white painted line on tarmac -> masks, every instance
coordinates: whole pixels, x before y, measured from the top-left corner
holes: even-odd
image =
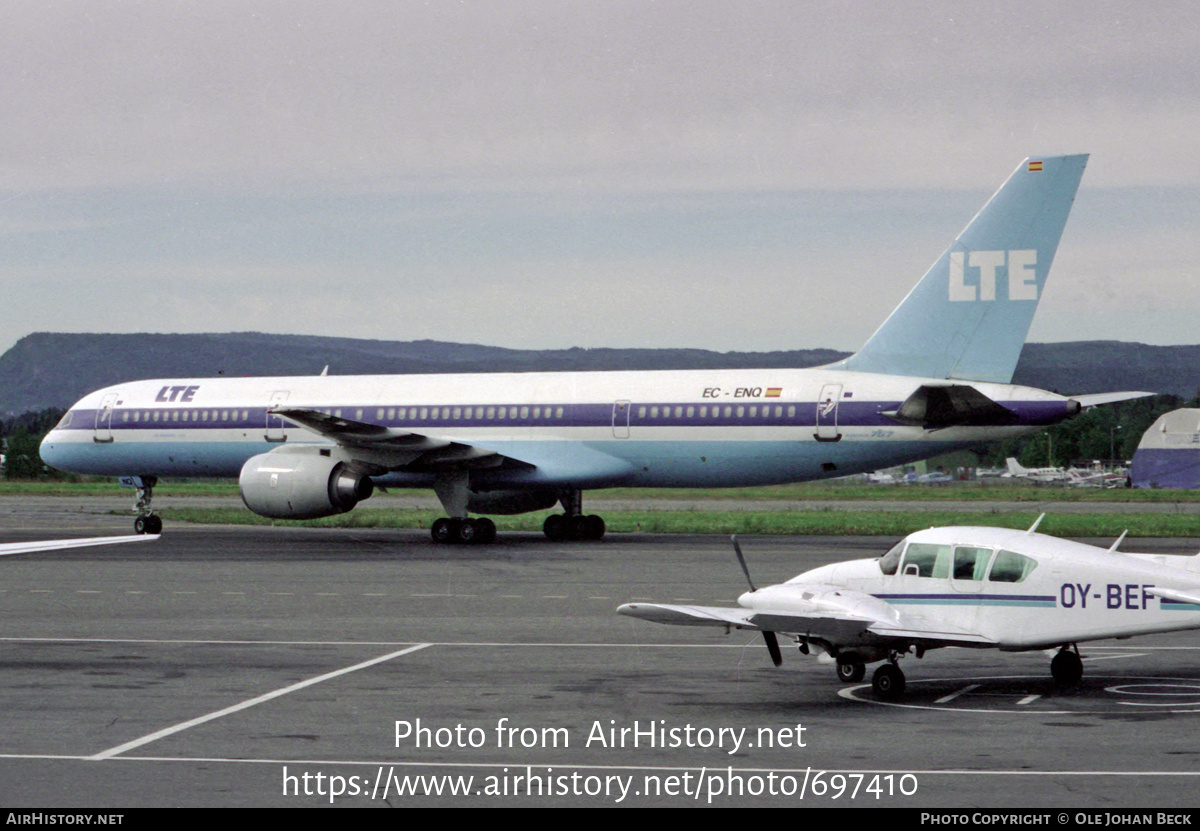
[[[166,728],[106,750],[87,758],[94,761],[105,760],[165,737],[204,723],[229,715],[307,687],[429,647],[431,644],[421,643],[348,667],[321,675],[257,697],[206,715]]]

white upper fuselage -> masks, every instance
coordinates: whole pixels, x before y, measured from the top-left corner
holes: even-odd
[[[42,459],[57,468],[85,474],[177,476],[235,476],[248,458],[287,444],[332,442],[271,414],[272,409],[298,408],[325,412],[340,418],[460,443],[501,455],[518,464],[472,472],[472,482],[484,488],[536,484],[589,488],[622,485],[659,486],[727,486],[776,483],[833,477],[907,462],[982,442],[1019,435],[1065,417],[1067,398],[1032,388],[975,382],[971,386],[1018,416],[1003,426],[952,426],[934,430],[902,424],[886,415],[922,385],[947,385],[945,380],[820,369],[717,370],[443,375],[171,379],[130,382],[102,389],[81,399],[43,442]],[[382,480],[396,484],[427,484],[428,471],[397,469]]]

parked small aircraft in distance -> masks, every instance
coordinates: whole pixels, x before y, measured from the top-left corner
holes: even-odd
[[[1007,472],[1002,474],[1002,478],[1020,478],[1038,482],[1068,482],[1071,478],[1070,474],[1065,468],[1055,467],[1027,468],[1021,465],[1016,458],[1008,457],[1006,461]]]
[[[1030,433],[1072,417],[1085,408],[1146,394],[1118,393],[1069,397],[1010,383],[1086,164],[1085,154],[1025,159],[858,353],[831,365],[806,369],[643,371],[235,378],[173,378],[122,383],[91,393],[76,403],[42,442],[41,459],[62,471],[133,478],[139,492],[136,531],[157,533],[163,524],[150,506],[158,477],[237,477],[244,504],[259,515],[283,519],[321,518],[351,510],[377,487],[432,487],[447,514],[430,527],[435,542],[483,542],[495,538],[495,522],[467,514],[515,514],[563,506],[544,521],[544,533],[551,539],[599,540],[606,531],[602,517],[583,514],[583,490],[619,487],[735,487],[826,479],[897,465]]]
[[[1116,552],[1124,534],[1108,549],[1034,533],[1041,517],[1026,531],[987,527],[941,527],[912,533],[881,557],[824,565],[777,585],[755,588],[735,538],[734,547],[751,589],[738,598],[739,608],[633,603],[618,607],[620,614],[667,624],[760,630],[776,667],[782,660],[776,632],[793,638],[804,655],[815,653],[836,666],[840,681],[861,681],[868,663],[886,661],[874,671],[872,688],[880,699],[898,699],[906,684],[897,660],[910,653],[922,658],[928,650],[943,647],[988,648],[1010,651],[1059,649],[1049,668],[1058,685],[1074,686],[1084,673],[1078,649],[1079,642],[1200,628],[1200,555],[1185,557]]]
[[[39,541],[0,544],[0,556],[4,556],[103,545],[151,541],[157,539],[159,535],[145,534],[133,535]]]

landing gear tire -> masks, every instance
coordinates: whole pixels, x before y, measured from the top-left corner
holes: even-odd
[[[454,540],[459,543],[466,544],[471,544],[477,541],[478,535],[478,528],[476,522],[470,519],[464,519],[455,521],[457,525],[454,536]]]
[[[155,535],[160,534],[162,530],[162,519],[157,515],[150,515],[146,516],[140,516],[135,519],[134,526],[135,533]]]
[[[552,514],[545,519],[543,526],[543,532],[548,539],[556,541],[571,540],[584,540],[597,541],[603,538],[606,531],[606,525],[602,517],[595,515],[580,515]]]
[[[485,517],[476,520],[477,530],[477,537],[476,542],[483,544],[490,544],[496,541],[497,530],[495,522]]]
[[[1051,673],[1054,680],[1059,687],[1073,687],[1079,684],[1082,678],[1083,672],[1082,662],[1077,652],[1064,647],[1051,661]]]
[[[431,528],[431,536],[434,542],[440,544],[448,543],[454,540],[457,535],[454,526],[454,521],[449,518],[443,517],[435,521]]]
[[[866,665],[859,656],[854,654],[839,657],[837,664],[837,675],[840,681],[847,683],[855,683],[861,681],[865,676]]]
[[[890,663],[885,663],[878,668],[873,675],[872,686],[873,691],[881,700],[897,700],[903,695],[906,685],[905,676],[897,665]]]
[[[461,544],[465,545],[486,544],[494,542],[496,538],[496,527],[493,521],[485,517],[477,519],[466,518],[462,519],[444,517],[435,520],[431,528],[431,539],[438,544]]]

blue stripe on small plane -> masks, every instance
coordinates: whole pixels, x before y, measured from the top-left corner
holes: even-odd
[[[951,605],[1055,608],[1057,604],[1055,596],[1031,595],[1013,595],[955,594],[935,594],[920,593],[916,594],[876,594],[878,598],[897,605]]]
[[[1191,612],[1200,611],[1200,604],[1183,602],[1164,598],[1160,598],[1160,609],[1164,611],[1182,611]]]

